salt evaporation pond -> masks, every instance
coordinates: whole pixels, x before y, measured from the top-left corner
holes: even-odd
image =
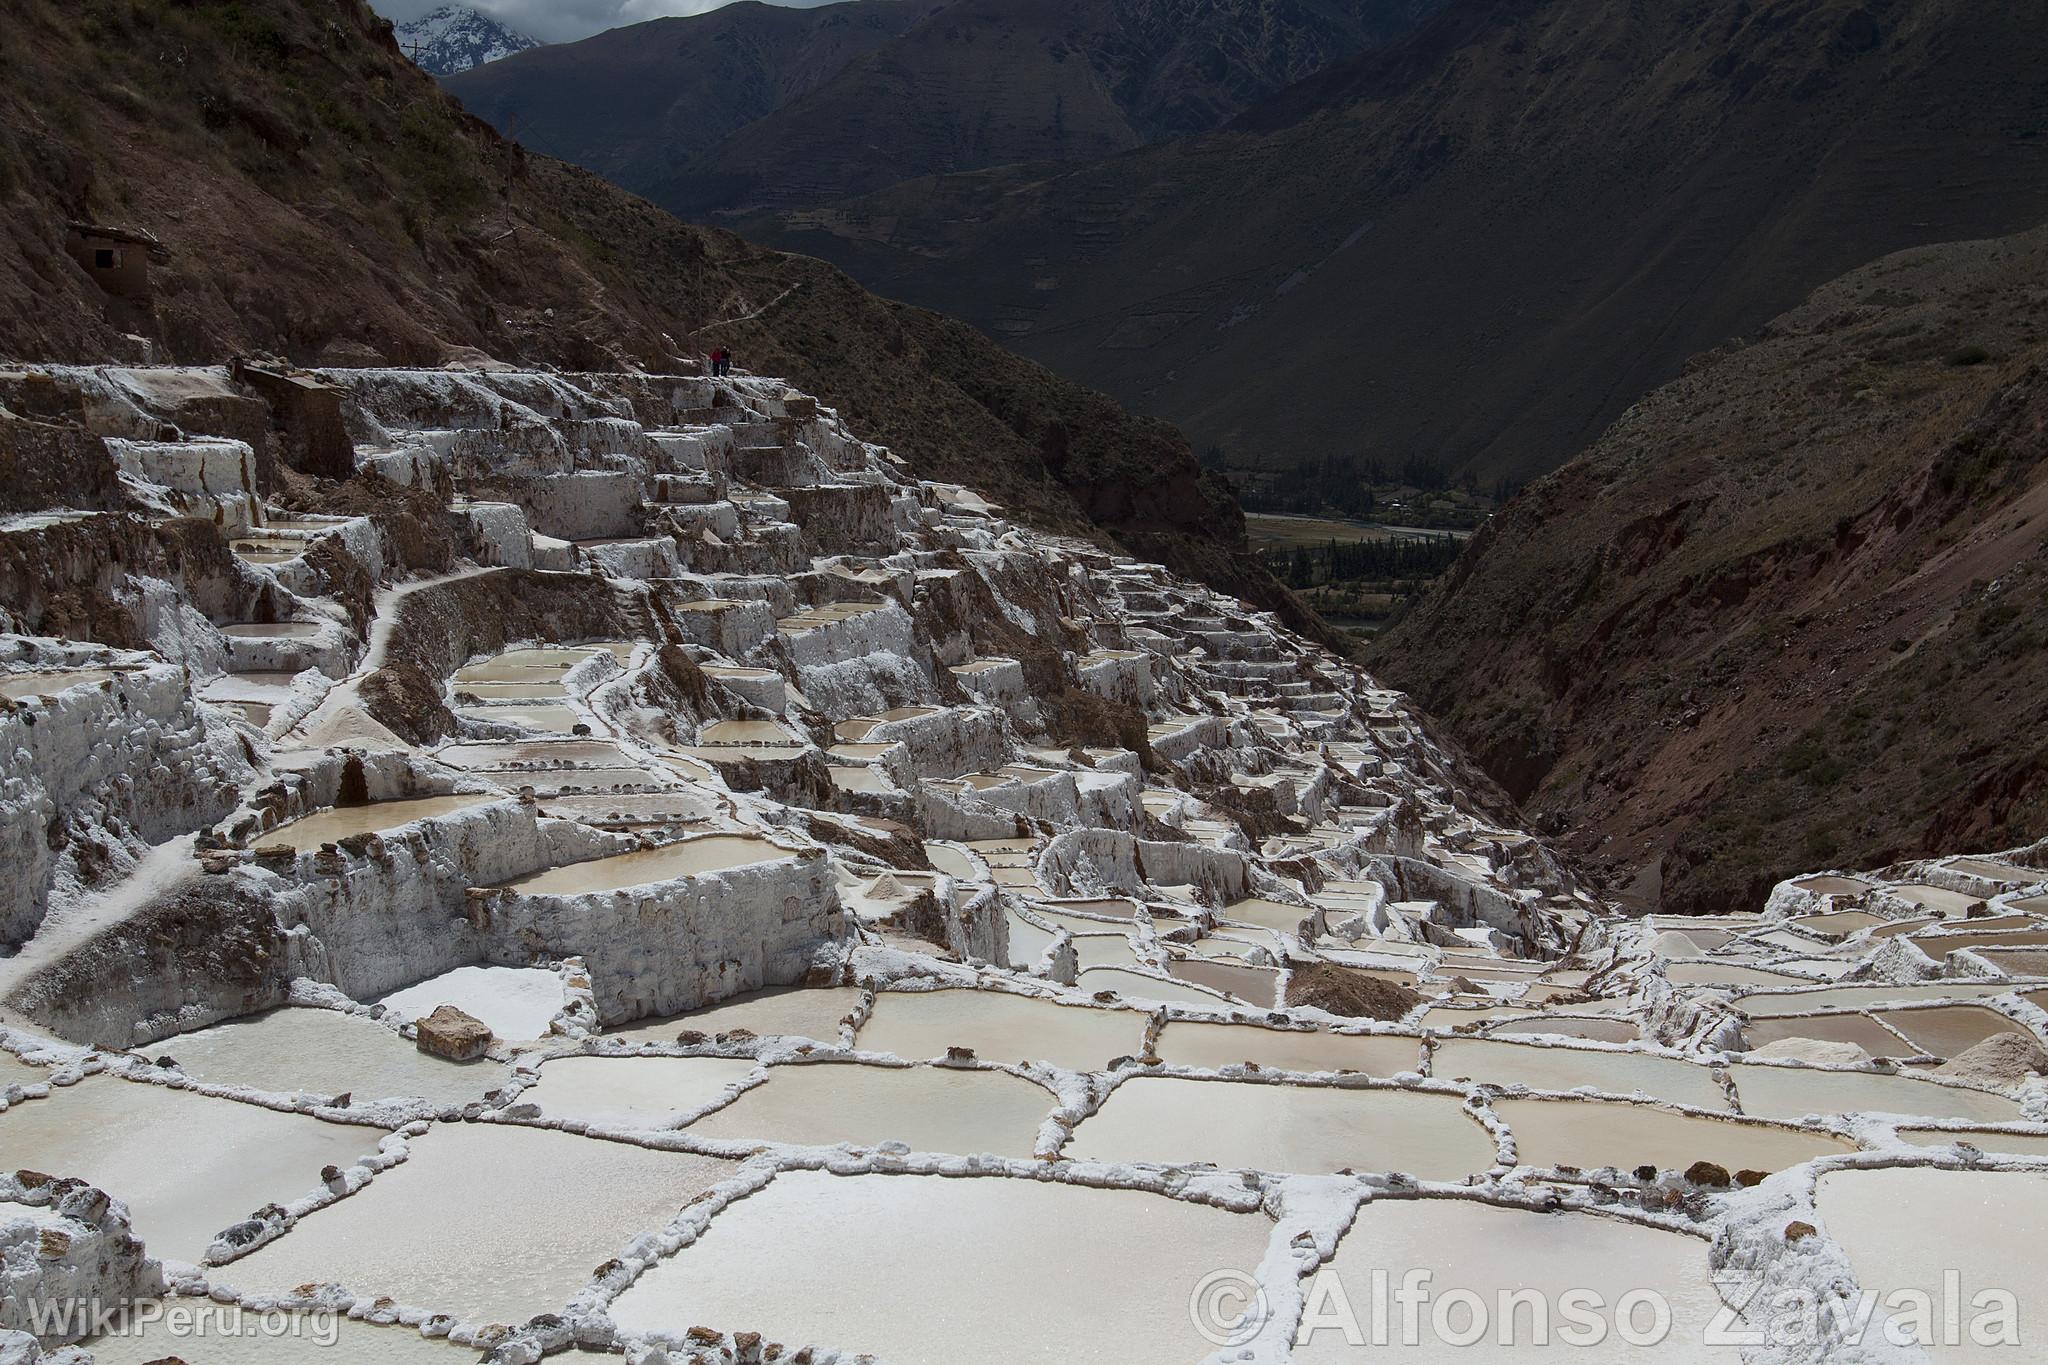
[[[1567,1091],[1586,1086],[1609,1094],[1629,1095],[1639,1091],[1668,1101],[1713,1109],[1727,1109],[1726,1099],[1710,1067],[1678,1060],[1635,1053],[1454,1038],[1438,1041],[1432,1060],[1431,1075],[1437,1079],[1465,1078],[1496,1085],[1520,1084],[1536,1090]]]
[[[1179,1021],[1166,1024],[1157,1043],[1157,1053],[1169,1066],[1215,1069],[1251,1061],[1263,1067],[1306,1072],[1358,1071],[1382,1078],[1420,1070],[1421,1039],[1411,1036],[1355,1036],[1313,1031],[1287,1030],[1248,1025]]]
[[[158,1365],[172,1357],[189,1365],[415,1365],[473,1365],[478,1351],[424,1336],[414,1327],[373,1325],[336,1316],[322,1321],[311,1316],[299,1318],[297,1328],[266,1335],[262,1315],[250,1311],[236,1319],[226,1316],[235,1310],[204,1299],[173,1299],[164,1304],[166,1317],[183,1312],[192,1313],[194,1326],[205,1326],[205,1336],[177,1331],[166,1320],[149,1323],[128,1334],[107,1336],[88,1343],[95,1365]],[[223,1334],[222,1324],[233,1326],[234,1335]]]
[[[475,793],[379,802],[358,806],[332,808],[295,820],[253,837],[251,842],[262,847],[287,846],[304,853],[355,835],[382,834],[417,821],[448,815],[503,798],[489,794]]]
[[[96,684],[114,675],[111,670],[82,670],[0,675],[0,696],[10,700],[21,700],[33,697],[49,697],[75,686]]]
[[[2011,1361],[2033,1355],[2040,1328],[2027,1311],[2041,1284],[2048,1283],[2048,1254],[2039,1231],[2048,1219],[2048,1173],[1953,1171],[1922,1168],[1842,1171],[1824,1175],[1815,1199],[1825,1229],[1843,1248],[1861,1288],[1883,1297],[1894,1291],[1917,1290],[1937,1306],[1921,1342],[1936,1365],[1983,1361]],[[2016,1326],[2020,1347],[1977,1344],[1969,1329],[1978,1319],[1974,1297],[1987,1289],[2010,1292],[2021,1306]],[[1961,1330],[1949,1341],[1943,1327],[1945,1314],[1954,1314]]]
[[[1514,1134],[1520,1165],[1542,1167],[1574,1166],[1583,1170],[1609,1166],[1626,1171],[1644,1165],[1683,1170],[1704,1159],[1733,1172],[1746,1169],[1775,1171],[1825,1154],[1858,1150],[1854,1143],[1819,1133],[1691,1115],[1650,1105],[1613,1101],[1554,1099],[1498,1099],[1492,1106]]]
[[[1730,1067],[1743,1113],[1759,1117],[1797,1122],[1806,1115],[1866,1112],[1896,1113],[1930,1118],[2006,1122],[2023,1116],[2014,1101],[1983,1091],[1870,1072],[1743,1064]]]
[[[1210,1162],[1226,1168],[1314,1174],[1349,1169],[1374,1172],[1404,1171],[1425,1179],[1455,1180],[1495,1165],[1494,1140],[1454,1097],[1409,1091],[1141,1077],[1118,1086],[1101,1109],[1078,1126],[1062,1154],[1068,1158],[1160,1164]]]
[[[11,1084],[37,1084],[48,1080],[48,1073],[44,1068],[27,1063],[12,1053],[0,1049],[0,1090]]]
[[[2007,993],[2012,989],[2011,983],[1942,982],[1925,985],[1844,986],[1784,994],[1748,995],[1741,997],[1737,1003],[1743,1012],[1752,1017],[1771,1017],[1822,1010],[1865,1007],[1904,1001],[1985,998]]]
[[[1923,1009],[1888,1011],[1877,1017],[1903,1034],[1929,1055],[1940,1057],[1953,1057],[1997,1034],[2011,1032],[2027,1032],[2023,1026],[1997,1011],[1979,1006],[1943,1006]]]
[[[857,1036],[856,1047],[916,1060],[944,1057],[949,1046],[968,1046],[983,1062],[1045,1061],[1073,1071],[1103,1070],[1115,1056],[1135,1056],[1142,1048],[1147,1016],[1134,1011],[1065,1006],[997,992],[968,990],[878,993],[871,1014]]]
[[[1182,958],[1171,963],[1167,971],[1176,978],[1223,991],[1262,1008],[1271,1008],[1277,1004],[1277,990],[1280,974],[1277,970],[1213,960]]]
[[[1744,1038],[1752,1049],[1787,1038],[1800,1038],[1853,1044],[1874,1057],[1911,1057],[1916,1048],[1860,1012],[1825,1016],[1772,1018],[1753,1021],[1744,1030]]]
[[[719,1213],[699,1240],[656,1265],[611,1305],[611,1315],[625,1330],[681,1336],[694,1324],[760,1332],[766,1339],[872,1353],[897,1365],[1046,1365],[1188,1365],[1213,1349],[1191,1326],[1187,1301],[1192,1288],[1218,1267],[1258,1267],[1272,1231],[1268,1220],[1150,1194],[1011,1179],[791,1172]]]
[[[1339,1244],[1335,1257],[1311,1278],[1332,1277],[1368,1342],[1376,1321],[1371,1289],[1382,1272],[1389,1288],[1384,1303],[1387,1348],[1382,1353],[1348,1343],[1341,1323],[1314,1328],[1292,1354],[1296,1365],[1352,1365],[1387,1354],[1406,1362],[1464,1365],[1483,1360],[1550,1360],[1615,1365],[1646,1358],[1682,1362],[1740,1362],[1738,1350],[1704,1344],[1722,1302],[1709,1276],[1706,1241],[1590,1215],[1550,1214],[1502,1208],[1471,1200],[1380,1200],[1367,1203]],[[1462,1311],[1445,1316],[1447,1335],[1436,1330],[1432,1304],[1420,1308],[1415,1338],[1405,1336],[1402,1306],[1390,1297],[1412,1271],[1431,1275],[1422,1286],[1438,1301],[1449,1295],[1477,1294],[1488,1330],[1476,1343],[1462,1341],[1472,1316]],[[1629,1344],[1616,1330],[1615,1308],[1633,1291],[1656,1292],[1670,1308],[1670,1332],[1659,1350]],[[1568,1320],[1555,1312],[1565,1293],[1577,1290],[1600,1296],[1599,1317],[1608,1329],[1595,1345],[1563,1337]],[[1503,1311],[1503,1293],[1530,1289],[1541,1295],[1543,1307]],[[1646,1310],[1634,1320],[1639,1329],[1650,1321]]]
[[[1090,993],[1107,990],[1129,999],[1197,1005],[1214,1010],[1227,1010],[1235,1003],[1214,993],[1172,980],[1111,967],[1100,967],[1082,971],[1077,978],[1078,988]]]
[[[665,1227],[681,1207],[735,1171],[731,1162],[512,1125],[443,1123],[413,1142],[409,1160],[380,1174],[369,1187],[300,1221],[288,1234],[214,1274],[214,1279],[243,1291],[277,1296],[305,1283],[339,1283],[362,1295],[388,1295],[399,1303],[451,1314],[463,1321],[518,1324],[541,1312],[558,1311],[587,1283],[594,1267],[621,1253],[636,1236]]]
[[[745,994],[693,1011],[606,1029],[603,1036],[633,1043],[675,1043],[680,1032],[695,1031],[710,1035],[743,1028],[763,1037],[782,1035],[803,1037],[833,1044],[840,1036],[839,1021],[858,1007],[863,992],[849,987],[813,988],[770,988]]]
[[[1008,959],[1011,966],[1025,970],[1035,966],[1045,951],[1054,942],[1055,934],[1024,919],[1012,911],[1007,917]]]
[[[281,1094],[309,1092],[326,1097],[349,1093],[357,1103],[392,1097],[418,1097],[440,1104],[457,1104],[476,1099],[505,1082],[506,1068],[488,1062],[456,1063],[426,1054],[384,1024],[338,1011],[313,1008],[286,1008],[164,1040],[153,1049],[172,1056],[186,1074],[215,1084],[244,1086]]]
[[[601,893],[794,857],[795,853],[760,837],[745,835],[709,835],[657,847],[556,867],[508,884],[508,890],[531,895],[569,896]]]
[[[1639,1026],[1631,1020],[1558,1015],[1539,1015],[1534,1017],[1510,1020],[1488,1030],[1488,1036],[1501,1037],[1540,1036],[1545,1035],[1611,1043],[1625,1043],[1637,1041],[1640,1036]]]
[[[744,1059],[713,1058],[567,1056],[543,1064],[539,1082],[521,1093],[521,1101],[538,1103],[544,1117],[622,1128],[670,1129],[724,1097],[729,1087],[741,1083],[757,1069],[758,1063]]]
[[[329,1165],[347,1167],[376,1152],[385,1129],[337,1123],[110,1076],[98,1076],[53,1092],[49,1099],[13,1107],[0,1116],[0,1149],[8,1166],[85,1179],[129,1207],[135,1232],[153,1255],[196,1263],[217,1234],[269,1203],[288,1203],[321,1190],[320,1170]]]
[[[550,1020],[563,1009],[565,998],[561,977],[552,969],[469,966],[458,968],[387,995],[376,1002],[406,1021],[425,1018],[441,1005],[453,1005],[483,1022],[501,1039],[523,1042],[548,1036]]]
[[[1925,1147],[1949,1147],[1963,1142],[1984,1153],[2027,1156],[2048,1156],[2048,1134],[2007,1133],[1972,1130],[1946,1130],[1902,1126],[1896,1130],[1898,1137],[1914,1145]]]
[[[687,1131],[698,1137],[824,1147],[844,1143],[869,1146],[892,1140],[905,1141],[915,1151],[1031,1157],[1039,1127],[1055,1106],[1053,1094],[1036,1084],[1002,1072],[931,1067],[896,1068],[842,1063],[773,1066],[768,1083],[748,1091],[732,1104],[693,1124]]]

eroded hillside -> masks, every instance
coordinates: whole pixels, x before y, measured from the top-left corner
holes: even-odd
[[[2048,583],[2039,555],[2048,524],[2047,232],[2007,239],[1921,249],[1884,259],[1823,289],[1745,346],[1705,358],[1629,412],[1596,446],[1497,514],[1458,566],[1376,647],[1380,668],[1431,706],[1547,828],[1646,902],[1706,911],[1756,904],[1773,881],[1802,865],[1865,864],[1941,847],[2012,842],[2048,831],[2048,694],[2038,684],[2048,632]]]

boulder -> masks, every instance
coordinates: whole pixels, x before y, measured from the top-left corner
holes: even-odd
[[[443,1004],[416,1024],[416,1046],[420,1051],[449,1060],[464,1062],[484,1057],[493,1039],[492,1031],[479,1020],[454,1006]]]

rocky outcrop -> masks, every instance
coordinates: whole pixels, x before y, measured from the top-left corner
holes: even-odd
[[[483,1057],[494,1039],[490,1028],[471,1015],[452,1005],[441,1005],[415,1024],[417,1050],[455,1062],[469,1062]]]

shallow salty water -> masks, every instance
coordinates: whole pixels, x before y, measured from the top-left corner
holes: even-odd
[[[859,1049],[893,1053],[908,1060],[943,1057],[949,1045],[970,1047],[981,1060],[995,1062],[1046,1061],[1073,1071],[1103,1070],[1114,1057],[1136,1055],[1142,1046],[1147,1017],[1137,1012],[1067,1006],[989,991],[942,990],[926,992],[887,992],[878,995],[872,1012],[855,1041]]]
[[[665,1226],[688,1201],[734,1172],[733,1163],[538,1129],[467,1123],[439,1125],[413,1142],[410,1160],[379,1175],[368,1188],[299,1222],[287,1235],[214,1274],[215,1280],[248,1292],[278,1294],[304,1283],[338,1282],[361,1294],[390,1296],[400,1303],[450,1313],[463,1320],[520,1323],[538,1312],[558,1310],[587,1283],[593,1268],[624,1251],[636,1236]]]
[[[1869,1016],[1859,1012],[1809,1017],[1766,1018],[1753,1021],[1744,1029],[1744,1037],[1752,1049],[1786,1038],[1801,1038],[1854,1044],[1873,1057],[1909,1057],[1915,1054],[1916,1048],[1884,1028]]]
[[[547,1036],[551,1019],[564,1007],[562,978],[552,969],[469,966],[458,968],[384,996],[377,1002],[408,1020],[424,1018],[441,1005],[453,1005],[483,1022],[501,1039],[518,1042]]]
[[[1821,1134],[1696,1116],[1654,1106],[1613,1101],[1577,1100],[1499,1099],[1492,1106],[1515,1136],[1520,1164],[1539,1167],[1574,1166],[1584,1170],[1610,1166],[1626,1171],[1642,1165],[1684,1170],[1700,1159],[1718,1163],[1731,1172],[1747,1169],[1775,1171],[1824,1154],[1857,1150],[1853,1143]]]
[[[1158,1054],[1170,1066],[1212,1069],[1252,1061],[1263,1067],[1306,1072],[1357,1071],[1383,1078],[1420,1069],[1420,1038],[1397,1036],[1361,1036],[1267,1028],[1261,1026],[1180,1021],[1165,1025],[1157,1045]]]
[[[1227,1010],[1234,1003],[1218,995],[1170,980],[1110,967],[1082,970],[1077,980],[1078,988],[1091,993],[1108,989],[1127,999],[1190,1004],[1221,1010]]]
[[[129,1207],[136,1232],[152,1255],[196,1263],[216,1235],[270,1202],[286,1203],[320,1190],[320,1171],[329,1164],[347,1166],[377,1151],[384,1129],[336,1123],[108,1076],[99,1076],[0,1114],[0,1148],[6,1166],[86,1179]]]
[[[1890,1011],[1878,1016],[1887,1024],[1898,1030],[1932,1056],[1953,1057],[1998,1033],[2028,1032],[2023,1026],[1997,1011],[1979,1006],[1944,1006],[1925,1009]]]
[[[489,794],[478,793],[370,803],[366,805],[327,809],[252,837],[251,842],[260,847],[284,845],[303,852],[359,834],[384,833],[413,822],[454,813],[503,798]]]
[[[1705,1345],[1706,1334],[1722,1304],[1708,1274],[1706,1241],[1588,1215],[1561,1215],[1495,1207],[1478,1201],[1376,1199],[1364,1207],[1329,1262],[1310,1281],[1310,1302],[1335,1306],[1339,1289],[1365,1341],[1374,1342],[1375,1324],[1384,1324],[1383,1351],[1348,1343],[1341,1316],[1315,1327],[1294,1350],[1296,1365],[1353,1365],[1385,1355],[1409,1362],[1468,1365],[1481,1361],[1551,1360],[1612,1365],[1648,1358],[1675,1362],[1739,1362],[1739,1351]],[[1416,1313],[1414,1334],[1407,1333],[1403,1308],[1391,1298],[1405,1277],[1427,1271],[1416,1286],[1436,1299],[1475,1294],[1486,1311],[1487,1332],[1475,1343],[1463,1341],[1468,1316],[1447,1314],[1441,1333],[1429,1303]],[[1613,1328],[1616,1306],[1638,1289],[1660,1295],[1671,1311],[1670,1331],[1661,1350],[1629,1345]],[[1567,1291],[1598,1294],[1607,1331],[1596,1345],[1579,1344],[1562,1336],[1568,1320],[1549,1317]],[[1517,1290],[1536,1290],[1546,1304],[1545,1321],[1529,1306],[1503,1313],[1501,1294]],[[1386,1289],[1375,1305],[1376,1272],[1383,1272]]]
[[[1899,1137],[1916,1146],[1929,1147],[1947,1147],[1966,1142],[1984,1153],[2030,1156],[2048,1156],[2048,1134],[2012,1134],[1988,1131],[1966,1130],[1947,1131],[1930,1128],[1901,1127],[1896,1130]]]
[[[873,1353],[898,1365],[1187,1365],[1212,1350],[1189,1322],[1188,1295],[1203,1277],[1220,1267],[1257,1269],[1272,1227],[1257,1214],[1238,1214],[1150,1194],[1007,1179],[791,1172],[719,1213],[700,1240],[652,1268],[612,1305],[612,1316],[627,1330],[682,1334],[694,1324],[760,1332],[767,1339]]]
[[[539,1104],[544,1116],[618,1127],[671,1128],[715,1102],[757,1069],[757,1063],[747,1059],[700,1057],[626,1057],[569,1056],[550,1060],[542,1066],[539,1083],[521,1093],[520,1100]]]
[[[2048,1219],[2048,1174],[1917,1169],[1834,1171],[1821,1179],[1815,1199],[1826,1231],[1841,1245],[1862,1288],[1884,1295],[1899,1290],[1920,1290],[1939,1307],[1929,1323],[1933,1339],[1921,1339],[1935,1363],[2037,1359],[2039,1323],[2031,1320],[2039,1286],[2048,1281],[2048,1257],[2039,1230]],[[1977,1321],[1974,1296],[1995,1288],[2015,1295],[2019,1303],[2019,1347],[1974,1344],[1969,1327]],[[1947,1340],[1942,1306],[1955,1314],[1961,1330]]]
[[[1002,1072],[931,1067],[899,1068],[839,1063],[771,1067],[769,1081],[688,1128],[694,1136],[741,1141],[769,1141],[796,1145],[877,1144],[892,1140],[906,1141],[914,1151],[1030,1157],[1033,1153],[1038,1129],[1055,1105],[1054,1095],[1036,1084]]]
[[[839,1021],[858,1006],[863,992],[854,988],[836,987],[819,989],[771,988],[746,994],[679,1015],[644,1020],[605,1030],[604,1036],[632,1042],[674,1043],[681,1031],[692,1030],[711,1035],[743,1028],[761,1036],[784,1035],[805,1037],[828,1043],[839,1040]]]
[[[417,1097],[440,1103],[458,1104],[480,1097],[506,1080],[506,1067],[488,1062],[456,1063],[428,1055],[381,1023],[331,1010],[308,1008],[286,1008],[163,1040],[151,1052],[171,1055],[188,1075],[217,1084],[246,1086],[287,1095],[304,1091],[331,1097],[348,1092],[357,1103],[389,1097]]]
[[[600,893],[793,857],[795,853],[767,840],[747,835],[711,835],[676,843],[558,867],[509,883],[510,890],[527,894],[565,896]]]
[[[1167,970],[1175,977],[1226,992],[1262,1008],[1271,1008],[1277,1004],[1277,991],[1280,975],[1277,970],[1217,961],[1189,958],[1173,962]]]
[[[1427,1179],[1453,1180],[1492,1167],[1496,1156],[1492,1139],[1454,1097],[1405,1091],[1144,1077],[1119,1085],[1099,1112],[1081,1123],[1063,1153],[1066,1157],[1165,1164],[1211,1162],[1223,1167],[1324,1174],[1344,1168],[1373,1172],[1402,1171]]]
[[[1814,1113],[1887,1112],[1934,1118],[2003,1122],[2021,1118],[2018,1106],[2008,1098],[1979,1091],[1879,1073],[1738,1064],[1730,1068],[1744,1112],[1753,1116],[1792,1121]]]
[[[1520,1083],[1533,1089],[1567,1091],[1587,1085],[1605,1093],[1629,1095],[1638,1091],[1666,1100],[1712,1109],[1726,1109],[1725,1097],[1710,1068],[1679,1060],[1626,1052],[1531,1045],[1458,1038],[1438,1042],[1430,1072],[1437,1080],[1463,1078],[1499,1085]]]

